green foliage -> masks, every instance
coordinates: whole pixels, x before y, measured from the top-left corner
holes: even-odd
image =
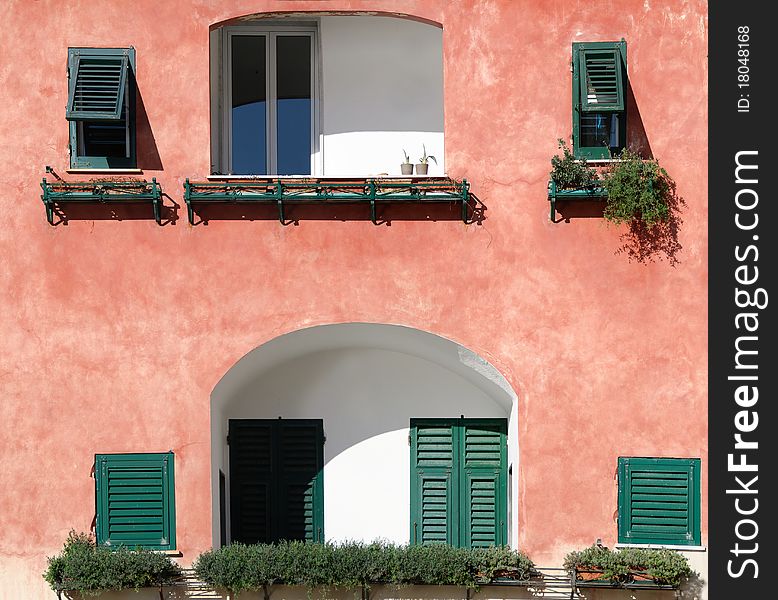
[[[114,549],[96,545],[92,537],[87,534],[71,531],[60,554],[48,558],[48,567],[43,577],[55,591],[62,590],[78,591],[84,594],[96,595],[107,590],[138,589],[144,587],[157,586],[171,583],[181,576],[180,568],[168,556],[149,550],[131,550],[125,547]]]
[[[678,587],[683,579],[692,576],[693,572],[689,566],[687,558],[676,551],[664,549],[628,548],[614,551],[604,547],[594,545],[581,551],[570,552],[565,558],[564,565],[566,569],[597,570],[603,571],[603,578],[623,582],[631,581],[631,572],[639,571],[644,572],[658,583]]]
[[[643,160],[638,154],[626,149],[617,158],[619,159],[609,164],[604,174],[603,184],[608,194],[604,217],[611,222],[618,224],[629,224],[636,220],[640,221],[649,228],[668,219],[670,215],[670,207],[675,186],[665,170],[654,160]]]
[[[420,164],[427,164],[430,159],[437,164],[437,161],[435,157],[431,155],[427,155],[425,146],[423,143],[423,154],[421,158],[420,156],[419,162],[420,160]]]
[[[193,564],[197,577],[211,585],[236,593],[261,590],[263,586],[278,583],[311,587],[321,586],[349,588],[381,583],[398,585],[417,584],[466,586],[472,588],[499,576],[506,576],[516,579],[527,579],[534,571],[533,564],[526,555],[504,548],[464,549],[441,545],[427,546],[397,546],[383,542],[366,543],[353,542],[336,545],[294,541],[275,544],[244,545],[239,543],[202,553]]]
[[[551,159],[552,169],[550,173],[550,177],[556,184],[559,189],[567,190],[586,189],[592,188],[600,184],[600,181],[596,170],[588,165],[586,159],[577,160],[564,141],[561,137],[558,141],[558,146],[562,151],[562,156],[556,155]]]
[[[409,156],[405,150],[403,148],[404,159],[403,164],[410,164],[410,160]]]

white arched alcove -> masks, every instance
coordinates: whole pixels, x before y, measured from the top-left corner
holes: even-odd
[[[229,419],[323,419],[326,442],[324,446],[324,530],[327,541],[384,539],[397,543],[409,542],[410,454],[408,441],[410,418],[505,418],[508,422],[508,529],[510,540],[517,540],[516,509],[518,461],[517,397],[503,376],[485,360],[455,342],[415,329],[394,325],[353,323],[313,327],[289,333],[264,344],[240,359],[215,386],[211,398],[213,542],[217,547],[220,537],[220,510],[219,471],[229,477],[227,436]]]

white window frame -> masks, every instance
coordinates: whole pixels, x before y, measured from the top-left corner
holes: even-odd
[[[265,36],[267,40],[266,62],[267,96],[266,124],[267,176],[277,176],[276,82],[277,78],[275,41],[280,36],[307,36],[311,38],[311,108],[310,173],[295,175],[310,176],[320,175],[321,171],[319,112],[319,71],[318,29],[317,24],[283,23],[235,26],[225,27],[222,39],[221,142],[221,172],[232,175],[232,36]]]

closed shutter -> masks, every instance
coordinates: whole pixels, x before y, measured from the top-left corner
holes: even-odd
[[[503,466],[506,460],[506,430],[501,424],[473,424],[464,426],[464,509],[461,513],[463,521],[462,527],[465,537],[465,545],[469,547],[480,547],[505,544],[505,497],[507,492]]]
[[[419,544],[445,543],[450,545],[472,547],[505,544],[506,484],[506,472],[505,422],[501,420],[450,419],[446,420],[411,420],[412,495],[411,500],[411,542]]]
[[[92,121],[107,120],[121,120],[123,111],[125,91],[130,64],[129,55],[131,49],[102,49],[72,48],[69,52],[69,73],[70,77],[68,103],[65,117],[69,120],[88,120]]]
[[[230,486],[230,507],[232,540],[248,544],[271,541],[271,493],[273,481],[273,471],[272,466],[274,455],[272,421],[242,420],[229,422]]]
[[[580,66],[581,106],[583,111],[619,111],[624,110],[624,80],[621,54],[618,48],[606,48],[602,49],[584,48],[579,53]]]
[[[152,453],[148,454],[95,455],[96,502],[96,530],[98,543],[113,546],[141,547],[161,550],[175,548],[174,468],[172,453]]]
[[[321,420],[231,420],[229,425],[230,475],[231,540],[246,543],[269,543],[283,539],[296,540],[323,541],[323,425]]]
[[[280,502],[279,528],[276,538],[295,540],[323,541],[322,524],[323,520],[322,501],[323,430],[321,421],[279,421],[278,426],[278,440],[279,448],[278,483]]]
[[[448,423],[426,423],[412,428],[412,475],[415,479],[415,490],[411,503],[411,534],[413,543],[424,544],[455,544],[457,533],[454,529],[455,521],[453,517],[458,511],[455,501],[454,487],[455,465],[455,440],[453,426]]]
[[[699,475],[700,459],[632,458],[619,458],[619,542],[627,543],[700,545],[699,506],[700,490]]]

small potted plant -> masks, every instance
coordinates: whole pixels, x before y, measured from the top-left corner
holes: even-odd
[[[401,165],[401,173],[404,175],[412,175],[414,168],[406,151],[403,148],[404,161]]]
[[[426,175],[428,172],[428,161],[431,160],[437,164],[437,161],[435,157],[431,155],[427,155],[425,146],[423,143],[423,154],[419,161],[415,166],[417,175]]]

